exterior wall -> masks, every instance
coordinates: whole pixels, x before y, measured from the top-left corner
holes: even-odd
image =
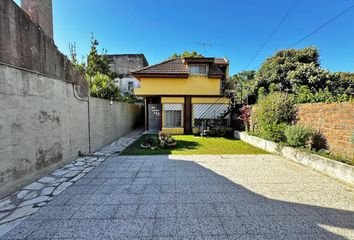
[[[36,24],[32,22],[30,18],[16,3],[11,0],[0,0],[0,62],[16,66],[44,74],[67,82],[74,83],[79,87],[78,95],[82,97],[87,97],[88,89],[88,83],[72,65],[68,59],[63,54],[59,52],[52,39],[40,28]],[[36,2],[40,3],[41,1],[28,0],[28,2]]]
[[[153,95],[212,95],[210,96],[220,95],[220,79],[214,78],[209,78],[201,76],[191,76],[188,78],[140,78],[141,84],[140,88],[135,89],[135,94],[140,96]]]
[[[39,25],[48,36],[53,39],[53,27],[52,6],[52,0],[21,0],[21,6],[24,11],[28,14],[33,22]]]
[[[133,77],[125,77],[121,79],[120,78],[116,78],[115,81],[118,86],[122,92],[127,92],[134,93],[130,91],[129,90],[129,82],[133,82],[133,89],[141,87],[140,86],[140,81]]]
[[[312,127],[321,130],[326,138],[328,143],[329,149],[333,154],[345,156],[354,159],[354,143],[351,142],[352,135],[354,134],[354,103],[333,103],[329,104],[323,103],[319,103],[315,104],[300,104],[298,107],[298,123]]]
[[[90,105],[91,147],[92,151],[96,151],[103,146],[108,144],[130,132],[133,129],[141,125],[142,125],[144,118],[143,114],[144,108],[141,106],[120,102],[113,102],[113,104],[106,100],[97,98],[90,98]]]
[[[0,118],[0,197],[31,181],[76,158],[79,151],[85,153],[89,152],[88,102],[75,97],[73,85],[61,80],[5,65],[0,65],[0,107],[1,111]],[[93,151],[131,131],[143,118],[139,107],[134,105],[114,102],[111,106],[109,100],[90,98],[91,147]]]
[[[88,152],[89,148],[88,139],[88,121],[87,102],[76,99],[73,92],[73,86],[63,81],[7,66],[0,65],[0,165],[0,196],[10,190],[53,169],[78,156],[78,151]]]
[[[109,66],[112,71],[120,75],[129,75],[130,73],[131,72],[144,67],[149,65],[148,64],[143,54],[124,54],[120,55],[119,54],[115,55],[108,55],[108,58],[110,62]]]

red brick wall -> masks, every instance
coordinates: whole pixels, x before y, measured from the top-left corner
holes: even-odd
[[[308,126],[321,130],[326,138],[328,143],[329,149],[333,154],[348,157],[354,159],[354,145],[351,141],[352,135],[354,132],[354,103],[333,103],[329,104],[323,103],[317,103],[315,104],[300,104],[298,107],[298,124],[302,124]]]

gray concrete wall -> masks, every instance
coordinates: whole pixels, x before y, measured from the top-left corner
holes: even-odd
[[[91,147],[93,152],[99,149],[99,148],[112,142],[118,138],[128,133],[133,129],[141,125],[144,119],[143,112],[144,108],[141,106],[120,102],[111,102],[103,99],[95,98],[90,98],[90,104]]]
[[[88,152],[88,123],[87,102],[78,100],[74,97],[73,90],[73,85],[50,77],[4,65],[0,65],[0,165],[0,195],[5,194],[9,190],[26,182],[50,170],[63,163],[73,159],[78,155],[78,151]]]
[[[61,80],[76,84],[79,88],[78,94],[83,97],[87,97],[88,90],[88,86],[87,82],[79,72],[75,69],[67,58],[58,50],[53,41],[37,24],[33,23],[28,15],[12,0],[0,0],[0,62],[31,70],[54,77]]]
[[[89,153],[88,102],[75,97],[73,84],[50,77],[8,65],[0,64],[0,193],[0,197],[12,192],[21,186],[76,158],[79,151]],[[90,97],[91,149],[94,151],[127,133],[137,126],[141,115],[140,107],[131,104],[114,102],[111,106],[110,101]]]

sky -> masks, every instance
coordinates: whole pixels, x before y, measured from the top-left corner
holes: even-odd
[[[54,40],[60,51],[69,55],[69,43],[76,43],[79,58],[89,53],[91,32],[100,43],[99,50],[106,49],[109,54],[144,53],[150,65],[158,63],[166,59],[172,54],[195,50],[209,57],[227,57],[230,62],[230,75],[243,70],[265,40],[292,7],[297,0],[53,0],[54,34]],[[253,62],[247,69],[257,69],[264,60],[272,55],[278,50],[285,49],[321,25],[347,8],[354,4],[354,0],[300,0],[295,7]],[[309,46],[316,46],[320,52],[321,67],[333,71],[349,71],[354,72],[354,8],[347,13],[334,21],[307,39],[298,44],[294,48],[301,48]],[[204,49],[199,42],[212,43]]]

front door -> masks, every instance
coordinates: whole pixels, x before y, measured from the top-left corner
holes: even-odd
[[[148,130],[151,131],[159,131],[161,127],[160,128],[161,122],[161,104],[148,104]]]

